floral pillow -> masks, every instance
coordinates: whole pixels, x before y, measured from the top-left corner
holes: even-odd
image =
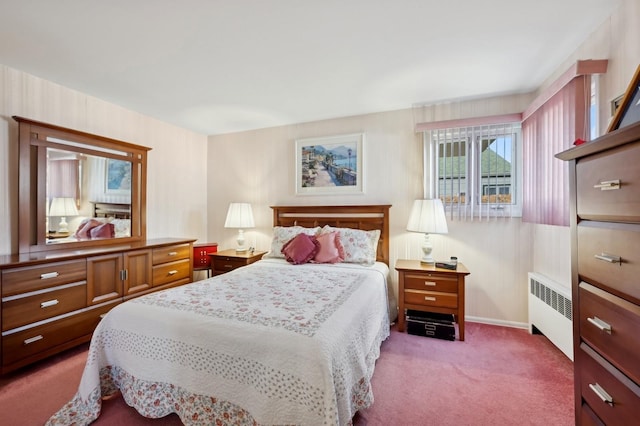
[[[320,247],[320,245],[315,236],[300,233],[284,245],[281,251],[287,261],[295,265],[307,263],[314,258]]]
[[[337,231],[340,233],[340,238],[344,251],[344,263],[354,263],[368,265],[373,265],[376,261],[378,241],[380,236],[380,230],[374,230],[368,231],[349,228],[334,228],[327,225],[322,229],[322,233]]]
[[[320,245],[320,247],[313,260],[314,262],[321,263],[336,263],[344,261],[345,255],[343,246],[340,239],[340,234],[336,231],[332,231],[319,234],[316,238]]]
[[[275,226],[273,230],[273,236],[270,251],[263,257],[268,258],[286,258],[282,252],[282,249],[285,244],[299,234],[302,233],[315,236],[320,232],[321,228],[319,227],[311,228],[307,228],[300,226],[283,227],[279,226]]]

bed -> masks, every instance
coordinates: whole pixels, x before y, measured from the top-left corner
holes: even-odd
[[[75,397],[48,420],[47,425],[89,424],[99,416],[102,399],[120,393],[126,402],[145,417],[159,418],[175,412],[186,425],[238,424],[350,425],[356,412],[371,405],[373,398],[370,382],[382,343],[389,335],[387,287],[389,246],[389,205],[370,206],[274,207],[274,229],[270,253],[254,264],[198,282],[136,298],[117,306],[108,313],[94,332],[80,385]],[[338,263],[315,263],[295,258],[301,251],[291,249],[298,241],[311,242],[317,247],[335,235],[344,242]]]

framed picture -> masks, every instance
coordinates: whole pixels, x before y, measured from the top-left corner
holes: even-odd
[[[131,169],[132,163],[128,161],[112,159],[106,159],[105,193],[110,194],[129,194],[131,190]]]
[[[325,195],[348,194],[364,194],[364,179],[363,156],[364,133],[335,136],[301,139],[295,141],[296,157],[296,195]]]
[[[640,121],[640,67],[639,65],[632,79],[624,94],[609,126],[607,132],[610,132],[630,125]]]

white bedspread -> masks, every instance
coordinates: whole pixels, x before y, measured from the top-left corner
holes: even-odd
[[[383,264],[366,267],[348,264],[328,265],[309,264],[293,266],[279,259],[268,259],[213,278],[131,300],[114,308],[100,323],[93,336],[84,373],[76,396],[48,421],[48,425],[88,424],[99,416],[102,397],[120,391],[128,404],[147,417],[157,418],[176,412],[186,425],[236,424],[273,424],[340,425],[349,424],[356,411],[369,406],[373,401],[370,383],[381,342],[389,336],[386,279],[389,268]]]

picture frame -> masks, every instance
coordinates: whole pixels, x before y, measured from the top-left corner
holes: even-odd
[[[640,66],[638,66],[632,79],[626,90],[609,126],[606,132],[611,132],[640,121]]]
[[[113,159],[106,159],[105,174],[105,193],[117,195],[130,194],[131,190],[131,171],[132,163],[129,161]]]
[[[334,136],[299,139],[295,140],[296,182],[295,195],[325,195],[364,194],[364,133],[357,133]]]

